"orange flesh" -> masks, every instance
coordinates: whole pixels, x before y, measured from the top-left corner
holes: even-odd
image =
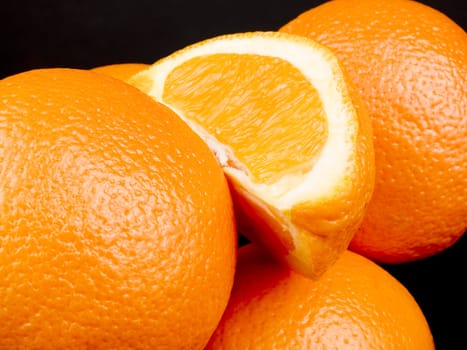
[[[327,128],[326,117],[317,91],[301,73],[289,63],[278,58],[248,54],[214,54],[188,60],[172,71],[168,76],[165,85],[163,100],[181,111],[185,117],[201,126],[219,141],[231,148],[235,156],[248,170],[253,181],[258,183],[271,184],[275,182],[287,173],[307,173],[312,167],[327,138]],[[285,76],[287,84],[283,84]]]

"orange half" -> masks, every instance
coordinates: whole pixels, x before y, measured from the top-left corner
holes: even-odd
[[[318,277],[332,264],[348,246],[362,219],[374,187],[374,160],[372,135],[369,118],[335,56],[326,48],[307,38],[276,32],[254,32],[219,36],[181,49],[131,77],[128,82],[174,110],[209,146],[216,156],[230,184],[240,232],[260,244],[297,271],[307,276]]]

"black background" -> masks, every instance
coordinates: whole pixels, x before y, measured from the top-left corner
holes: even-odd
[[[140,62],[151,63],[186,45],[220,34],[257,30],[275,30],[302,12],[323,2],[317,1],[238,0],[230,2],[212,0],[187,1],[175,0],[91,1],[66,0],[62,1],[32,1],[18,0],[3,3],[0,10],[0,78],[29,69],[45,67],[62,67],[89,68],[106,64],[124,62]],[[467,289],[465,285],[466,268],[467,238],[465,235],[459,242],[441,254],[418,262],[399,265],[383,265],[387,270],[407,287],[421,307],[430,325],[438,349],[467,349],[466,293]],[[467,4],[463,1],[427,1],[423,2],[440,10],[465,29],[467,25]]]

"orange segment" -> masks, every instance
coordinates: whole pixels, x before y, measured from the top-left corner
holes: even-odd
[[[221,36],[204,41],[176,52],[130,78],[128,82],[174,110],[211,148],[229,180],[240,231],[265,247],[277,257],[301,273],[313,277],[318,277],[334,262],[347,247],[360,222],[373,190],[374,178],[374,160],[371,129],[368,117],[334,55],[327,49],[306,38],[275,32],[256,32]]]

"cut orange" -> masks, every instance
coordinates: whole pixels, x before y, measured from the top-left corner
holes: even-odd
[[[374,187],[374,159],[370,119],[336,58],[329,50],[307,38],[276,32],[253,32],[225,35],[209,39],[179,50],[131,77],[128,82],[174,110],[211,148],[223,168],[231,187],[240,232],[264,246],[277,257],[302,274],[317,278],[333,263],[348,246],[361,221]]]

